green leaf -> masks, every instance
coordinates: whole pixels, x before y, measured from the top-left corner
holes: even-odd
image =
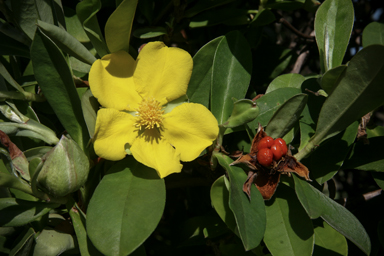
[[[320,65],[323,72],[338,66],[341,65],[348,45],[354,22],[354,8],[351,0],[327,0],[321,4],[317,11],[315,19],[315,34],[320,56]]]
[[[64,252],[75,248],[75,241],[73,237],[69,234],[46,227],[40,234],[36,239],[36,243],[33,254],[34,256],[41,255],[59,255]]]
[[[269,24],[273,22],[276,18],[272,11],[271,11],[268,9],[263,9],[261,10],[260,10],[251,22],[251,26],[255,26],[255,27],[268,25]]]
[[[8,71],[2,63],[0,61],[0,75],[13,87],[19,92],[24,92],[24,90],[13,78],[9,73]]]
[[[46,214],[51,210],[60,206],[59,204],[40,202],[35,202],[18,199],[12,198],[0,198],[0,210],[2,218],[0,220],[0,226],[9,227],[22,226],[29,223]]]
[[[271,200],[266,202],[266,208],[267,224],[264,241],[269,251],[275,256],[292,256],[311,255],[313,249],[314,237],[314,232],[311,220],[310,219],[297,198],[293,190],[284,185],[280,185],[277,189],[275,195]]]
[[[315,223],[321,222],[321,224],[315,227],[314,231],[315,233],[315,244],[314,249],[313,256],[321,256],[325,255],[330,256],[341,256],[339,255],[348,256],[348,245],[346,240],[344,236],[339,233],[329,225],[325,222],[321,221],[315,221]]]
[[[307,94],[298,94],[287,100],[287,101],[275,112],[273,116],[270,120],[266,128],[266,133],[273,138],[280,138],[287,134],[295,125],[298,121],[301,114],[307,102],[308,96]]]
[[[266,215],[264,201],[256,186],[252,186],[251,191],[251,197],[250,201],[242,189],[243,185],[247,178],[247,176],[241,168],[237,166],[229,166],[233,161],[227,156],[220,154],[214,154],[220,164],[227,172],[230,178],[229,195],[229,206],[234,214],[241,239],[246,250],[250,250],[257,247],[263,238],[266,226]]]
[[[152,38],[167,34],[167,30],[163,27],[145,27],[141,28],[138,28],[133,31],[132,35],[137,38],[144,39]]]
[[[36,32],[31,48],[31,57],[35,76],[38,83],[49,103],[54,110],[61,123],[66,130],[82,149],[84,150],[90,138],[87,129],[83,116],[80,100],[75,87],[71,73],[63,55],[54,43],[42,32],[38,29]]]
[[[363,49],[354,56],[350,62],[346,70],[337,86],[327,98],[320,112],[315,135],[312,139],[314,144],[318,144],[323,140],[332,136],[342,131],[354,121],[381,105],[383,103],[384,89],[382,82],[384,79],[384,63],[379,60],[384,59],[384,46],[378,45],[373,45]]]
[[[106,41],[108,48],[110,52],[116,52],[122,50],[129,52],[129,45],[131,33],[132,25],[137,5],[138,0],[123,0],[120,4],[116,9],[110,16],[107,21],[105,28],[105,33]]]
[[[286,74],[279,76],[272,81],[269,85],[265,93],[267,94],[268,93],[277,89],[282,88],[288,88],[286,87],[292,88],[296,88],[300,89],[302,84],[305,80],[305,79],[302,75],[293,73],[289,74]]]
[[[324,74],[321,79],[321,86],[328,95],[331,94],[339,82],[339,79],[342,77],[343,73],[347,68],[347,66],[346,65],[343,65],[327,70]]]
[[[30,185],[21,179],[15,176],[8,173],[2,172],[0,172],[0,187],[13,188],[24,192],[32,195],[33,193],[31,188]]]
[[[232,128],[240,126],[245,124],[253,120],[257,117],[259,113],[259,109],[256,103],[251,100],[243,99],[235,102],[234,105],[232,113],[230,117],[223,125],[224,127],[228,128]]]
[[[354,122],[343,132],[334,137],[331,138],[323,143],[312,153],[310,161],[311,178],[316,180],[319,184],[322,184],[333,177],[337,172],[343,164],[344,160],[349,152],[352,145],[355,140],[358,130],[359,122]]]
[[[225,9],[215,10],[210,11],[199,14],[192,18],[189,24],[189,28],[195,28],[211,26],[224,23],[230,25],[230,21],[239,19],[239,24],[236,23],[235,25],[247,24],[249,21],[247,17],[248,11],[244,9],[226,8]]]
[[[77,205],[72,199],[68,201],[67,205],[67,209],[72,221],[73,227],[75,231],[81,255],[86,256],[90,255],[89,251],[88,250],[88,239],[85,227],[85,217],[80,214],[80,210]]]
[[[217,48],[212,67],[212,80],[211,103],[211,110],[213,114],[217,119],[219,124],[221,124],[226,121],[232,112],[233,104],[232,98],[240,99],[244,98],[250,82],[252,66],[252,54],[249,46],[246,40],[239,31],[232,31],[224,36],[221,40]]]
[[[99,56],[102,57],[107,54],[108,54],[108,50],[101,31],[99,25],[96,15],[101,8],[101,4],[100,0],[85,0],[78,3],[76,7],[76,12],[80,21],[82,24],[84,29],[92,44],[96,50]]]
[[[34,242],[34,237],[36,234],[32,227],[27,228],[29,229],[22,235],[23,236],[18,238],[18,243],[14,246],[9,255],[10,256],[29,255]]]
[[[13,16],[16,21],[20,27],[30,39],[33,39],[36,28],[36,20],[39,19],[37,9],[35,5],[35,0],[15,0],[10,2],[11,4]]]
[[[82,24],[79,19],[76,13],[76,11],[65,6],[64,5],[63,11],[64,9],[65,20],[67,31],[70,34],[74,37],[80,42],[82,43],[86,43],[90,42],[90,40],[84,30]]]
[[[211,1],[201,0],[197,3],[191,8],[185,11],[184,16],[184,17],[189,18],[193,17],[194,16],[199,13],[212,8],[232,2],[233,0],[219,0]]]
[[[259,122],[262,126],[266,126],[276,111],[288,100],[295,95],[300,94],[302,90],[295,88],[281,88],[273,91],[263,96],[256,100],[257,106],[259,107],[260,113],[256,119],[248,124],[250,128],[254,130],[257,129]]]
[[[226,181],[228,184],[229,182],[224,175],[220,177],[212,184],[212,186],[210,192],[210,196],[212,204],[214,208],[220,217],[225,223],[228,227],[230,229],[236,234],[238,234],[238,230],[236,224],[236,220],[233,213],[230,208],[229,205],[229,193],[228,189],[226,185]]]
[[[53,25],[39,21],[37,22],[38,26],[46,36],[50,38],[59,48],[70,55],[75,57],[81,61],[87,63],[91,66],[96,59],[84,46],[71,35],[63,29]]]
[[[12,55],[19,56],[27,58],[30,58],[29,49],[26,45],[2,33],[0,33],[0,39],[1,37],[0,44],[0,55]],[[1,27],[4,24],[0,24]]]
[[[309,216],[313,219],[320,217],[328,223],[332,227],[347,238],[362,250],[367,255],[369,255],[371,250],[371,245],[369,237],[364,228],[354,215],[345,208],[331,199],[303,180],[299,178],[294,174],[293,176],[295,184],[296,193],[301,203],[307,212]]]
[[[210,94],[212,79],[212,69],[214,57],[217,49],[218,44],[220,43],[223,37],[218,37],[209,42],[205,45],[197,52],[193,58],[193,70],[187,92],[188,97],[190,101],[196,103],[200,103],[209,109],[209,104]]]
[[[92,94],[91,90],[87,90],[83,95],[81,99],[81,103],[84,116],[85,123],[86,123],[89,134],[91,138],[93,137],[96,123],[97,112],[100,106],[97,100]]]
[[[368,138],[369,144],[364,144],[362,140],[355,143],[352,151],[348,159],[344,163],[342,167],[344,169],[355,169],[359,170],[368,171],[384,172],[384,160],[382,156],[384,155],[384,147],[383,149],[384,141],[384,136],[380,136],[376,137]]]
[[[143,165],[135,161],[133,157],[128,157],[113,166],[102,179],[95,191],[88,207],[87,214],[87,228],[88,234],[92,242],[100,252],[106,255],[128,255],[141,245],[155,229],[162,215],[165,204],[165,187],[163,179],[159,179],[157,174],[154,170]]]
[[[363,47],[367,47],[368,45],[379,44],[384,45],[384,24],[382,23],[376,22],[372,22],[366,26],[363,31],[362,39],[362,43]]]

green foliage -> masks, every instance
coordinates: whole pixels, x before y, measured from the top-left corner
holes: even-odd
[[[381,10],[370,1],[330,0],[321,1],[313,0],[191,0],[187,1],[139,0],[86,0],[82,1],[4,0],[0,4],[0,255],[253,255],[260,256],[381,255],[384,245],[383,197],[380,190],[384,188],[384,86],[384,24],[371,13]],[[142,46],[150,41],[157,41],[186,50],[193,58],[193,68],[186,95],[168,103],[163,109],[166,114],[186,101],[203,105],[212,112],[220,127],[217,139],[195,160],[184,164],[182,172],[160,179],[155,171],[129,156],[117,162],[101,159],[94,153],[93,142],[100,104],[89,89],[88,76],[92,63],[110,53],[126,50],[135,60]],[[272,168],[259,166],[254,138],[260,128],[273,138],[284,138],[290,149],[289,154],[272,163]],[[306,181],[295,174],[290,174],[298,163],[307,166],[311,181]],[[272,187],[271,200],[264,200],[260,189]],[[273,179],[279,183],[273,188]]]

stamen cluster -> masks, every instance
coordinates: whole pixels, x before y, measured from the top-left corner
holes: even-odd
[[[149,98],[147,99],[143,99],[138,108],[137,109],[137,115],[136,113],[137,118],[136,123],[135,125],[141,130],[142,126],[145,129],[152,129],[155,127],[160,128],[163,118],[164,110],[162,110],[162,107],[158,101],[153,98]]]

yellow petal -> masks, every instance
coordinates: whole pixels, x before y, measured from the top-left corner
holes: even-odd
[[[175,108],[169,113],[164,115],[163,124],[164,128],[162,132],[164,136],[176,149],[180,153],[181,161],[191,161],[198,157],[201,152],[207,147],[210,146],[217,136],[219,131],[217,120],[207,108],[200,104],[190,103],[185,103]]]
[[[192,71],[193,65],[192,59],[189,53],[179,48],[171,47],[169,48],[161,42],[150,42],[141,50],[137,59],[137,66],[134,75],[135,84],[139,94],[145,97],[152,97],[164,104],[185,95]]]
[[[159,133],[156,129],[146,129],[134,142],[130,149],[135,159],[143,164],[156,170],[161,178],[163,178],[173,173],[177,173],[181,171],[182,167],[180,163],[180,156],[164,137],[161,137]]]
[[[132,115],[110,108],[100,109],[97,114],[96,126],[95,130],[94,143],[94,148],[97,155],[108,160],[116,161],[124,158],[126,154],[125,147],[126,143],[132,144],[138,134],[137,129],[134,125],[135,119]]]
[[[100,60],[95,61],[91,68],[89,75],[89,82],[92,93],[98,100],[101,105],[107,108],[114,108],[118,110],[127,110],[132,111],[138,107],[138,103],[141,102],[141,98],[135,89],[135,86],[133,80],[133,73],[135,69],[136,63],[134,59],[129,54],[124,51],[120,51],[105,56]]]

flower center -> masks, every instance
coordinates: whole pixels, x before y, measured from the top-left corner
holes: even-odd
[[[137,115],[136,113],[137,118],[135,126],[139,128],[141,130],[142,126],[146,129],[152,129],[156,126],[159,129],[162,123],[164,110],[162,110],[162,107],[158,101],[153,98],[146,98],[148,99],[143,99],[139,106],[136,110],[137,110]]]

